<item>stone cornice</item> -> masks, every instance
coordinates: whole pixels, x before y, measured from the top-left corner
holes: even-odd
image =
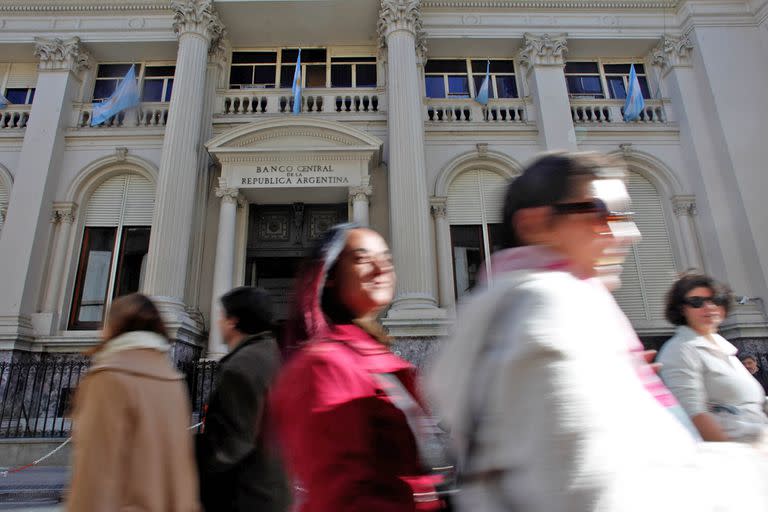
[[[520,62],[523,66],[529,67],[540,65],[564,65],[565,61],[565,56],[568,52],[566,34],[559,34],[551,35],[549,34],[537,35],[526,33],[523,38],[523,45],[519,52]]]
[[[35,46],[34,53],[40,60],[40,69],[45,70],[52,70],[63,69],[78,73],[82,70],[91,67],[91,58],[90,54],[81,43],[80,38],[76,36],[65,40],[58,38],[49,39],[40,37],[35,37]]]
[[[652,64],[663,69],[691,65],[691,53],[694,46],[687,35],[678,38],[667,35],[661,37],[659,44],[651,51],[651,60]]]
[[[423,0],[421,5],[425,8],[453,8],[466,9],[489,8],[516,8],[557,10],[566,9],[661,9],[670,9],[675,8],[680,4],[679,0]]]
[[[16,13],[20,14],[33,13],[92,13],[115,12],[127,11],[132,12],[142,11],[143,12],[168,12],[170,8],[169,2],[155,2],[142,3],[140,2],[133,2],[121,3],[115,2],[111,3],[107,2],[81,3],[56,3],[52,2],[40,3],[22,3],[6,5],[0,5],[0,13]]]
[[[222,36],[224,32],[224,26],[214,8],[212,0],[171,0],[171,8],[174,12],[174,16],[173,27],[176,34],[180,36],[186,33],[193,33],[204,37],[214,44],[218,44],[218,41]]]

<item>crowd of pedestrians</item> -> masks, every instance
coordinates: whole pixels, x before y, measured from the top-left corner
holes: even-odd
[[[92,354],[94,365],[75,396],[73,477],[67,508],[76,512],[134,510],[165,512],[225,511],[315,512],[512,511],[529,512],[740,511],[768,503],[767,398],[757,379],[757,356],[742,355],[717,332],[734,299],[726,286],[705,275],[687,274],[671,285],[665,316],[678,330],[659,353],[660,375],[610,291],[620,285],[620,265],[640,235],[633,221],[621,163],[598,154],[558,153],[538,157],[506,190],[503,214],[506,248],[493,255],[491,269],[459,311],[455,330],[423,374],[390,350],[390,340],[378,319],[394,298],[396,276],[391,254],[382,235],[353,223],[334,226],[322,237],[296,278],[296,291],[280,349],[275,340],[268,295],[257,288],[236,288],[223,296],[217,326],[230,351],[221,361],[201,432],[194,438],[187,428],[190,411],[181,376],[173,370],[166,354],[169,346],[160,315],[150,300],[139,293],[115,300],[105,322],[104,341]]]

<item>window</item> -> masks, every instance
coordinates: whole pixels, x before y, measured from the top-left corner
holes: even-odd
[[[147,66],[144,73],[142,89],[142,100],[148,102],[170,102],[173,86],[173,81],[175,70],[175,66]]]
[[[565,74],[569,94],[572,98],[617,99],[625,99],[631,63],[623,63],[619,64],[594,62],[567,62],[565,66]],[[644,99],[650,99],[651,96],[644,65],[640,63],[635,63],[635,69]]]
[[[450,185],[447,203],[447,210],[450,227],[454,273],[455,293],[457,298],[461,298],[475,286],[481,269],[487,273],[491,271],[489,255],[502,247],[503,229],[501,214],[503,203],[503,197],[507,182],[505,177],[492,171],[482,170],[471,170],[458,175]]]
[[[34,98],[37,79],[37,65],[32,63],[15,63],[4,65],[0,63],[0,90],[10,103],[19,105],[32,104]]]
[[[375,88],[377,84],[376,57],[331,57],[331,87]]]
[[[303,87],[309,88],[316,87],[326,87],[327,80],[326,73],[326,67],[327,53],[326,49],[302,49],[301,54],[302,73]],[[298,56],[298,49],[282,49],[281,54],[280,86],[283,88],[291,88],[293,84],[293,80]]]
[[[230,88],[240,89],[261,88],[275,88],[277,65],[277,51],[257,52],[233,52],[232,57],[232,64],[230,72]]]
[[[94,87],[93,100],[98,101],[106,99],[112,95],[119,83],[129,70],[132,64],[101,64],[98,66],[97,75]],[[140,77],[141,69],[141,64],[135,64],[135,72],[137,77]]]
[[[32,104],[34,97],[35,92],[35,88],[7,88],[4,95],[7,100],[12,104]]]
[[[150,227],[154,203],[154,186],[150,181],[138,175],[123,175],[107,180],[93,193],[88,202],[69,325],[71,329],[99,329],[108,304],[113,298],[140,290],[143,281],[151,231]]]
[[[430,98],[475,98],[486,76],[486,68],[490,67],[489,98],[512,98],[518,96],[514,67],[514,62],[510,60],[491,60],[489,65],[489,61],[466,59],[456,60],[430,59],[425,66],[425,77],[426,95]]]

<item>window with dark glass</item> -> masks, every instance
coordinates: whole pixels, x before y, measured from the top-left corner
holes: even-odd
[[[327,82],[326,71],[327,53],[326,49],[309,48],[301,50],[301,59],[303,83],[303,87],[311,88],[314,87],[326,87]],[[298,54],[298,49],[282,49],[281,54],[280,87],[285,88],[291,88],[293,84],[293,80]]]
[[[150,226],[132,226],[123,228],[107,227],[85,227],[74,293],[72,310],[69,324],[71,329],[100,329],[112,287],[111,298],[135,292],[141,287],[149,245]]]
[[[170,100],[173,87],[173,79],[175,71],[175,66],[146,66],[142,86],[142,100],[148,102],[169,102]]]
[[[629,77],[631,64],[604,64],[603,68],[610,98],[617,99],[625,99],[627,95],[627,91],[629,84]],[[634,64],[635,70],[643,97],[647,99],[651,99],[650,89],[645,71],[644,64]]]
[[[425,86],[427,98],[468,98],[475,97],[480,89],[485,78],[488,65],[488,60],[466,59],[430,59],[425,66]],[[516,81],[514,71],[514,64],[512,60],[490,60],[489,98],[512,98],[518,96]]]
[[[12,104],[20,105],[27,104],[32,104],[34,97],[35,92],[35,88],[9,88],[5,90],[4,97]]]
[[[564,70],[568,91],[570,96],[576,98],[592,98],[597,99],[606,98],[603,90],[599,66],[597,62],[567,62]]]
[[[477,224],[475,225],[451,225],[450,227],[454,274],[455,294],[457,298],[461,297],[472,290],[476,286],[480,272],[484,267],[487,259],[486,246],[492,253],[502,248],[503,236],[503,224]]]
[[[129,70],[132,64],[129,63],[125,64],[99,64],[94,87],[93,98],[94,101],[104,100],[110,97],[122,79]],[[138,78],[141,73],[141,64],[135,64],[134,72]]]
[[[344,87],[367,88],[375,88],[377,84],[376,57],[331,57],[331,87],[338,88]]]
[[[485,78],[487,67],[490,75],[489,86],[489,98],[514,98],[518,97],[517,87],[514,69],[514,62],[510,60],[471,60],[471,67],[474,86],[474,95],[476,96],[480,89]]]
[[[252,51],[242,51],[232,53],[232,66],[231,64],[229,87],[237,89],[262,88],[275,88],[275,84],[277,67],[277,59],[278,53],[275,51],[264,51],[260,52]]]

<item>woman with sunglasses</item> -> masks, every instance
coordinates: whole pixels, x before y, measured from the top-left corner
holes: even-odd
[[[663,347],[657,360],[662,363],[661,376],[688,414],[704,440],[754,442],[761,440],[768,430],[768,417],[765,410],[766,396],[761,386],[749,373],[736,356],[737,349],[717,333],[733,302],[731,292],[726,286],[705,275],[691,274],[678,279],[667,295],[666,318],[677,327],[675,334]]]

